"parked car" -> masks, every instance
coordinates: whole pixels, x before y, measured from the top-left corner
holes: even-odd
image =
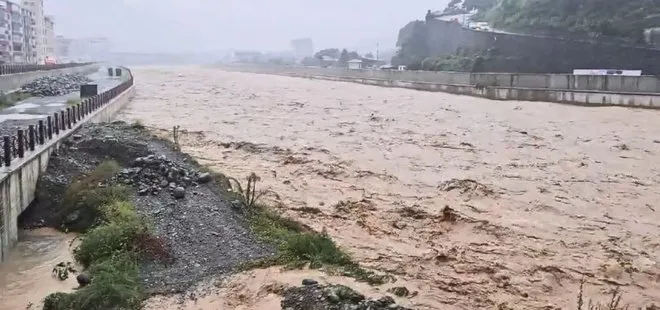
[[[480,31],[492,31],[492,29],[488,23],[486,22],[479,22],[475,23],[470,23],[468,28]]]

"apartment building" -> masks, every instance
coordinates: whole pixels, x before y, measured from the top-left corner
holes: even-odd
[[[26,8],[22,8],[23,26],[24,31],[23,40],[24,63],[30,63],[32,64],[37,63],[37,34],[36,23],[33,12]]]
[[[54,23],[51,17],[48,21],[49,29],[41,28],[39,25],[45,26],[47,21],[45,18],[40,24],[39,20],[39,16],[43,16],[43,12],[39,13],[37,8],[42,7],[43,0],[24,1],[21,3],[9,0],[0,0],[0,63],[44,63],[46,53],[48,49],[45,44],[46,36],[49,34],[54,45]],[[54,55],[54,46],[51,44],[50,52]]]
[[[45,16],[44,21],[44,51],[45,59],[44,59],[46,63],[55,62],[55,43],[54,18],[51,16]]]
[[[46,60],[46,54],[47,50],[46,43],[46,18],[44,15],[44,9],[43,0],[23,0],[22,3],[23,8],[24,8],[31,12],[33,17],[34,22],[33,26],[35,30],[35,46],[34,50],[36,53],[36,59],[35,63],[44,64]]]
[[[0,0],[0,62],[5,63],[25,63],[27,53],[25,45],[25,36],[30,34],[29,30],[25,26],[25,10],[19,5],[13,1]]]

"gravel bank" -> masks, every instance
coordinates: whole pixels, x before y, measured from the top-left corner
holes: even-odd
[[[116,179],[133,188],[132,195],[139,212],[152,221],[155,234],[165,239],[174,260],[170,265],[151,263],[141,266],[141,276],[149,293],[161,293],[184,292],[199,281],[212,276],[221,276],[230,272],[238,264],[273,254],[273,249],[258,242],[249,230],[245,228],[239,216],[218,190],[214,180],[199,180],[200,176],[207,178],[189,156],[174,151],[167,143],[153,138],[147,132],[132,127],[122,122],[116,122],[111,124],[97,125],[87,125],[69,140],[51,160],[47,172],[40,183],[37,200],[19,219],[22,227],[59,226],[63,219],[75,221],[76,215],[58,213],[58,206],[66,186],[78,175],[91,171],[98,164],[106,160],[113,159],[126,168]],[[147,167],[144,160],[151,160],[155,166]],[[165,183],[169,174],[173,177]],[[144,191],[146,185],[149,189],[148,193]]]

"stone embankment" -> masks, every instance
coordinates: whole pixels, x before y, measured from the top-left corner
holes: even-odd
[[[79,90],[81,85],[92,81],[85,75],[76,73],[74,74],[66,74],[51,76],[46,76],[38,78],[30,82],[25,84],[21,87],[20,92],[28,93],[32,96],[37,96],[41,97],[46,96],[58,96],[67,94]]]

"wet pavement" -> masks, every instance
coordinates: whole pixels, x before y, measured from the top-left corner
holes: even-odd
[[[19,102],[12,106],[0,110],[0,135],[13,134],[19,126],[23,128],[35,123],[36,121],[61,110],[67,106],[67,100],[72,99],[80,99],[80,94],[78,90],[67,95],[47,97],[32,97]],[[87,76],[98,85],[98,92],[100,93],[118,85],[122,81],[120,78],[108,76],[105,68],[100,68],[100,70]]]

